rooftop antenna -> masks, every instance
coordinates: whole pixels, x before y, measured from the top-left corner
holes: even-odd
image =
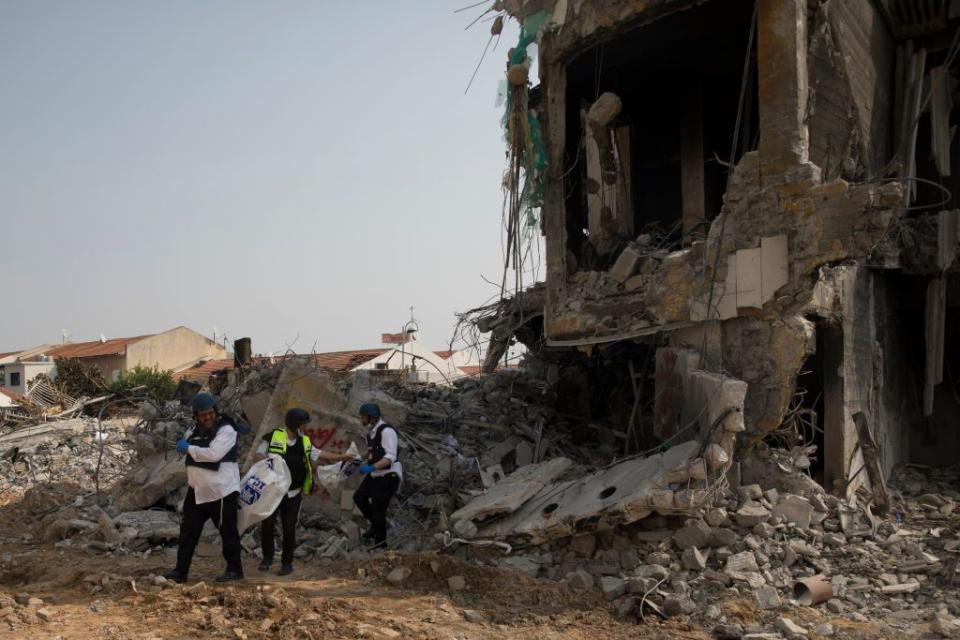
[[[219,333],[219,329],[216,323],[213,326],[213,336],[212,341],[217,344],[217,340]]]
[[[66,344],[68,340],[71,336],[65,328],[63,328],[61,332],[62,334],[62,344]]]
[[[99,339],[101,343],[105,343],[107,341],[104,334],[101,331],[99,338]]]

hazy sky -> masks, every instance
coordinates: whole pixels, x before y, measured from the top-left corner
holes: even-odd
[[[501,279],[500,181],[505,161],[496,95],[507,51],[516,41],[516,25],[509,25],[497,50],[489,54],[468,94],[463,93],[488,37],[489,22],[463,31],[478,10],[453,14],[469,0],[297,1],[210,0],[96,1],[1,0],[0,7],[0,231],[3,271],[0,352],[58,340],[65,327],[76,341],[157,332],[182,324],[210,336],[215,324],[230,337],[252,336],[255,353],[281,350],[297,337],[296,351],[376,347],[382,332],[399,331],[413,305],[428,345],[441,348],[451,334],[455,312],[480,304],[497,291],[480,278]]]

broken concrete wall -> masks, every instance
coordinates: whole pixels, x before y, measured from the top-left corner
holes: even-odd
[[[822,169],[825,179],[877,176],[889,159],[890,141],[888,132],[893,110],[894,42],[881,14],[871,0],[822,0],[810,3],[811,22],[808,60],[810,81],[810,159]]]

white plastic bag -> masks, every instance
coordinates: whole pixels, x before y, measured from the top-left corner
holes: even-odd
[[[267,458],[252,465],[243,479],[239,496],[238,530],[241,534],[250,526],[265,519],[274,512],[290,488],[291,474],[283,458],[277,455],[271,454]]]
[[[329,465],[324,465],[316,467],[316,477],[318,485],[324,488],[328,493],[333,494],[340,484],[342,480],[346,475],[342,470],[352,463],[346,462],[339,462]],[[360,458],[356,443],[352,442],[346,453],[358,458]]]

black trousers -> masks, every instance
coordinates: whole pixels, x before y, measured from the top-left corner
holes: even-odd
[[[219,500],[200,504],[196,504],[194,490],[191,486],[188,490],[184,503],[177,557],[176,571],[186,577],[189,571],[193,556],[207,518],[211,519],[220,532],[223,554],[227,571],[243,575],[240,538],[237,527],[238,517],[238,493],[235,492]]]
[[[366,476],[354,494],[353,498],[356,505],[371,524],[375,542],[379,544],[385,544],[387,537],[387,528],[386,515],[390,501],[398,489],[400,482],[399,476],[393,472],[384,476],[378,477]]]
[[[263,521],[261,528],[261,546],[264,560],[273,560],[275,548],[274,537],[275,524],[279,516],[281,520],[282,532],[282,549],[281,560],[282,564],[292,564],[296,545],[296,531],[302,500],[302,492],[292,498],[285,496],[274,512]]]

